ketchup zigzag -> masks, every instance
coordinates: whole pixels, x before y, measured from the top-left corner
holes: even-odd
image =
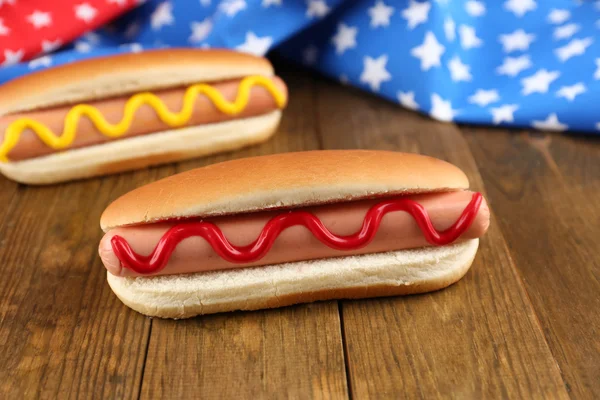
[[[482,194],[474,193],[472,199],[456,222],[445,231],[437,231],[433,226],[425,208],[415,201],[408,199],[396,199],[384,201],[371,207],[367,213],[360,230],[354,234],[346,236],[339,236],[330,232],[315,215],[304,211],[293,211],[274,217],[266,224],[258,238],[247,246],[236,246],[231,244],[215,224],[208,222],[186,222],[174,226],[165,233],[151,254],[146,256],[135,253],[124,238],[117,235],[112,237],[111,242],[113,250],[123,266],[141,274],[148,274],[157,272],[164,268],[177,245],[185,239],[196,235],[205,239],[222,258],[233,263],[248,263],[258,260],[266,255],[281,232],[289,227],[300,225],[305,227],[324,244],[336,250],[348,250],[362,248],[372,241],[380,225],[382,219],[388,212],[403,211],[409,213],[416,221],[428,242],[433,245],[444,245],[453,242],[469,228],[476,216],[482,201]]]

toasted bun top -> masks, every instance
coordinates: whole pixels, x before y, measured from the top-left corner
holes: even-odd
[[[234,79],[249,75],[273,75],[273,68],[268,59],[228,50],[180,49],[161,49],[135,53],[131,53],[88,59],[58,66],[23,76],[0,86],[0,116],[10,113],[97,99],[155,89],[228,79]]]
[[[278,208],[312,205],[397,194],[467,189],[469,185],[468,179],[458,167],[441,160],[416,154],[381,151],[353,150],[328,150],[278,154],[241,159],[219,163],[181,173],[138,188],[122,196],[108,206],[101,218],[101,226],[104,231],[120,226],[149,223],[176,218],[215,216]]]

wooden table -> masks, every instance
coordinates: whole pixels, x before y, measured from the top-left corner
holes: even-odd
[[[458,398],[600,398],[600,141],[583,137],[460,126],[436,122],[391,103],[282,65],[292,98],[277,136],[264,145],[229,154],[104,178],[48,187],[27,187],[0,179],[0,398],[251,398],[437,398],[451,395]],[[323,148],[365,148],[419,152],[454,162],[468,174],[474,189],[485,192],[493,211],[492,223],[470,272],[458,283],[434,294],[358,301],[332,301],[257,312],[239,312],[178,321],[145,318],[122,305],[108,287],[96,247],[102,234],[98,222],[102,211],[112,200],[138,186],[171,174],[218,161],[261,154]]]

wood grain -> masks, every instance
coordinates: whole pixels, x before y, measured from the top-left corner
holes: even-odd
[[[40,188],[20,188],[18,200],[0,231],[2,242],[0,257],[3,278],[0,282],[0,343],[3,350],[0,354],[0,398],[44,398],[87,397],[91,396],[129,398],[136,397],[138,392],[149,324],[131,312],[119,307],[118,302],[106,285],[105,272],[97,257],[97,246],[101,233],[97,222],[101,212],[110,200],[115,187],[127,186],[131,180],[114,178],[102,181],[97,180]]]
[[[327,398],[567,398],[600,398],[600,313],[600,261],[597,242],[600,235],[600,143],[592,139],[440,124],[354,90],[314,78],[288,65],[276,65],[290,86],[291,101],[276,137],[263,145],[197,160],[113,176],[48,187],[28,187],[0,179],[0,398]],[[471,270],[464,279],[447,289],[427,295],[357,301],[325,302],[264,311],[222,314],[181,321],[151,320],[126,308],[110,291],[97,252],[100,213],[112,200],[138,186],[173,173],[233,158],[324,147],[386,149],[425,153],[451,161],[467,171],[474,188],[484,192],[495,215]]]
[[[480,250],[471,270],[463,280],[450,288],[428,295],[360,301],[342,302],[342,314],[352,395],[358,398],[442,398],[450,395],[460,398],[566,398],[567,394],[561,380],[559,370],[549,350],[530,303],[518,277],[506,244],[496,221],[493,217],[491,228],[482,241]],[[323,84],[318,93],[320,127],[324,148],[368,148],[419,152],[447,160],[459,166],[467,173],[475,190],[485,191],[474,161],[462,134],[455,126],[434,122],[377,99],[335,86]]]
[[[241,398],[313,398],[336,399],[346,398],[346,385],[343,355],[337,306],[335,302],[317,303],[273,310],[215,315],[180,321],[154,320],[141,398],[188,398],[192,397],[206,399]]]
[[[233,398],[313,398],[336,399],[347,397],[346,379],[337,302],[312,304],[262,312],[236,313],[179,321],[154,320],[142,387],[142,398],[195,398],[210,399]],[[184,163],[177,170],[184,170],[227,159],[279,152],[305,150],[318,148],[314,116],[314,84],[305,74],[296,75],[292,69],[285,77],[290,89],[290,103],[277,135],[270,141],[260,146],[229,154]]]
[[[18,201],[19,195],[19,191],[22,189],[19,184],[5,179],[0,175],[0,230],[9,215],[11,215]],[[0,246],[2,246],[3,237],[0,237]]]
[[[600,398],[600,313],[591,311],[600,307],[600,255],[598,243],[600,236],[600,208],[597,201],[600,197],[599,142],[559,135],[470,129],[465,134],[479,164],[497,215],[501,216],[499,225],[503,231],[552,351],[559,364],[565,383],[573,398]]]

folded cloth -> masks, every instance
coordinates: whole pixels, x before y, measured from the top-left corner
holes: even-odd
[[[64,0],[58,3],[39,0],[0,0],[0,60],[5,68],[0,69],[0,83],[36,70],[83,58],[166,47],[224,47],[261,55],[273,50],[285,57],[341,82],[376,94],[410,109],[420,111],[438,120],[562,131],[567,130],[593,134],[600,132],[600,117],[593,108],[600,100],[600,2],[565,0],[395,0],[148,0]]]

